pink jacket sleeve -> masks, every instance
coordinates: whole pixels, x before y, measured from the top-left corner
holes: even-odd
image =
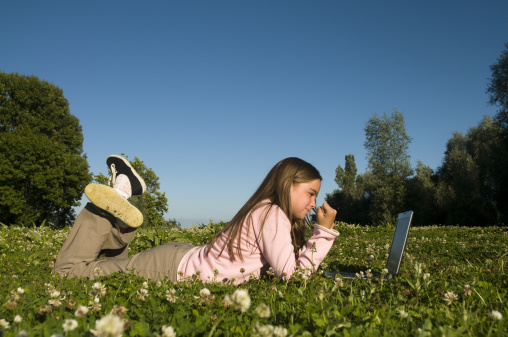
[[[313,233],[311,237],[299,251],[298,258],[295,257],[294,250],[291,239],[291,225],[286,215],[277,207],[271,210],[263,229],[259,234],[259,227],[257,231],[259,247],[262,254],[274,271],[278,277],[288,278],[296,271],[297,267],[304,269],[308,268],[315,272],[326,256],[333,244],[334,239],[340,234],[335,230],[326,228],[315,224]],[[315,243],[315,249],[311,248]]]

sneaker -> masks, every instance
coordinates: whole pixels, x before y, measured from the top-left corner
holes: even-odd
[[[124,174],[128,177],[131,184],[132,195],[139,195],[143,194],[146,190],[146,185],[144,181],[131,166],[128,160],[120,156],[116,155],[111,155],[107,158],[106,162],[108,166],[111,170],[112,176],[112,185],[113,187],[117,175]]]
[[[90,201],[96,206],[112,215],[119,220],[120,220],[119,225],[124,224],[132,228],[138,228],[143,222],[143,215],[138,209],[131,204],[115,190],[107,185],[92,183],[85,187],[85,194]]]

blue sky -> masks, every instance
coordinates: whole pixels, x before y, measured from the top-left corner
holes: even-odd
[[[418,159],[435,170],[441,163],[446,143],[454,131],[465,132],[487,115],[495,115],[496,108],[488,105],[486,91],[490,69],[508,41],[508,1],[329,1],[209,1],[11,1],[2,1],[0,70],[38,77],[62,88],[70,104],[71,113],[80,119],[85,139],[84,148],[92,173],[107,173],[105,159],[110,154],[126,153],[131,159],[137,156],[160,177],[161,191],[165,192],[169,203],[168,218],[175,218],[185,226],[210,221],[228,221],[251,195],[272,166],[285,157],[296,156],[315,164],[324,178],[318,202],[337,187],[334,181],[336,165],[344,165],[344,155],[354,154],[360,174],[366,170],[364,126],[371,114],[389,113],[395,108],[405,114],[407,132],[412,139],[410,151],[413,168]]]

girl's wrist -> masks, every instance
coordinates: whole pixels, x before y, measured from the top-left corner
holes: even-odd
[[[341,234],[336,230],[334,229],[334,225],[333,223],[332,228],[329,228],[319,224],[320,223],[317,223],[314,225],[336,235],[337,235]]]

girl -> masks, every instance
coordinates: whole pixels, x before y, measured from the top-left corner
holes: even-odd
[[[107,162],[111,169],[114,188],[98,184],[90,184],[85,189],[85,193],[90,200],[78,217],[69,235],[57,257],[53,271],[72,277],[88,277],[92,279],[96,276],[131,271],[148,279],[159,280],[166,277],[172,281],[182,280],[193,275],[205,282],[214,281],[240,283],[252,276],[259,278],[271,268],[278,277],[288,279],[298,268],[315,271],[328,252],[339,233],[333,229],[336,212],[326,203],[316,209],[318,224],[314,225],[312,235],[306,243],[303,235],[308,224],[306,216],[310,210],[316,208],[316,198],[320,190],[322,178],[317,170],[310,164],[298,158],[286,158],[273,167],[257,190],[235,216],[207,245],[196,247],[186,243],[171,243],[159,246],[128,257],[128,246],[134,237],[136,228],[142,223],[142,214],[126,200],[131,196],[145,193],[145,184],[126,159],[115,155],[108,157]]]

